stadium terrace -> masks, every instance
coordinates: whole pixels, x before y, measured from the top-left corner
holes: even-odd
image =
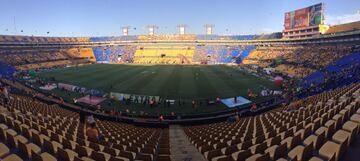
[[[284,30],[270,34],[252,35],[217,35],[213,33],[215,25],[209,24],[205,25],[205,34],[187,34],[187,25],[178,25],[179,34],[156,34],[157,25],[147,25],[148,33],[144,35],[130,35],[130,26],[121,27],[123,36],[103,37],[55,37],[16,35],[0,35],[0,111],[0,160],[9,161],[21,160],[48,161],[56,160],[65,161],[211,161],[259,161],[276,160],[303,161],[307,160],[320,161],[358,160],[360,141],[360,21],[330,26],[324,24],[324,7],[322,2],[308,7],[284,13]]]

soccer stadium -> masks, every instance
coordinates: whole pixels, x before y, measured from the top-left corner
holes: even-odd
[[[134,2],[127,1],[51,2],[38,0],[31,2],[5,0],[0,6],[0,160],[7,161],[207,161],[354,161],[360,159],[360,12],[360,2],[350,1],[276,2],[270,3],[261,1],[224,3],[201,0],[196,2],[184,0],[171,2],[162,0],[152,2],[141,0]],[[148,22],[147,18],[152,16],[155,23]],[[274,30],[263,29],[269,26],[274,26]],[[186,19],[179,17],[184,14]],[[262,9],[269,10],[260,13]],[[180,24],[186,20],[187,24]]]

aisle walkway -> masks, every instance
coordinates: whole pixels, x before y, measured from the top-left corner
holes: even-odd
[[[360,147],[360,134],[358,134],[347,150],[344,155],[341,159],[341,160],[348,161],[359,161]]]
[[[171,125],[169,129],[170,143],[170,149],[173,161],[206,161],[202,154],[190,143],[186,136],[186,135],[180,125]]]

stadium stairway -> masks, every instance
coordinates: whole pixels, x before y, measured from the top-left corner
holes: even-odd
[[[173,161],[206,161],[206,160],[203,156],[189,141],[187,137],[182,128],[178,125],[171,125],[169,128],[170,146],[170,150],[172,157]]]
[[[357,161],[359,160],[360,152],[360,135],[358,135],[354,142],[350,146],[347,151],[344,155],[342,159],[342,160],[347,161]]]

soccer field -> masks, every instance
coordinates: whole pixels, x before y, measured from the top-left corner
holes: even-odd
[[[84,87],[98,89],[107,92],[115,92],[133,94],[159,96],[170,99],[184,99],[189,101],[195,99],[208,99],[212,100],[217,97],[224,98],[239,96],[247,97],[247,90],[250,89],[258,93],[264,87],[274,89],[275,87],[271,81],[256,77],[247,73],[242,72],[234,67],[218,65],[209,65],[205,66],[201,65],[126,65],[104,64],[89,65],[59,69],[48,72],[39,73],[40,77],[48,78],[53,77],[59,82],[68,83]],[[191,110],[187,110],[182,107],[181,111],[185,110],[189,114]],[[222,106],[216,109],[226,109],[226,108]],[[204,110],[207,111],[216,111],[214,110]]]

